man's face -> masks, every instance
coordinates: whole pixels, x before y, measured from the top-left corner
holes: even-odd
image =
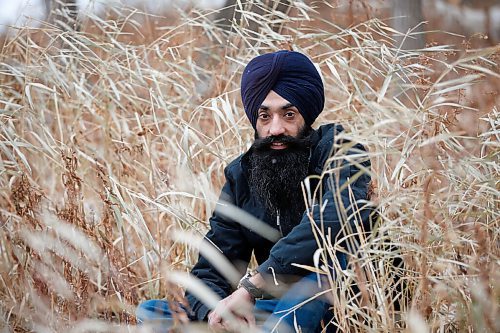
[[[304,119],[295,106],[275,92],[271,90],[263,102],[258,111],[258,116],[256,126],[257,133],[259,138],[266,138],[270,136],[278,137],[279,136],[285,136],[298,137],[305,124]],[[270,147],[272,149],[279,150],[287,148],[287,144],[278,141],[272,143]]]
[[[279,213],[283,235],[287,234],[300,220],[305,208],[301,187],[301,182],[308,174],[311,139],[311,127],[305,124],[305,120],[299,112],[297,108],[272,90],[267,96],[258,112],[258,116],[256,125],[257,137],[251,148],[249,176],[251,190],[265,207],[270,217],[275,219]]]

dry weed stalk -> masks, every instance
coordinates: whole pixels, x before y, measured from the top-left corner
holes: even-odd
[[[24,29],[4,40],[0,53],[0,174],[1,198],[0,325],[15,331],[120,331],[133,321],[133,310],[139,299],[164,297],[177,300],[179,294],[165,278],[190,269],[198,249],[172,236],[177,228],[202,236],[222,183],[222,168],[250,144],[252,136],[238,98],[239,74],[246,61],[260,52],[286,47],[308,53],[321,69],[326,88],[327,106],[320,122],[342,122],[348,129],[348,137],[369,146],[374,186],[373,201],[380,206],[380,220],[371,237],[354,237],[355,229],[332,243],[323,239],[323,265],[335,261],[335,250],[350,253],[349,269],[328,275],[335,318],[333,322],[341,332],[434,331],[498,331],[499,257],[498,144],[499,140],[498,85],[498,47],[465,51],[436,42],[421,50],[405,51],[393,44],[391,27],[375,18],[348,26],[323,19],[321,13],[332,6],[318,4],[317,10],[300,2],[286,17],[263,6],[264,17],[258,17],[240,7],[241,22],[229,36],[209,20],[214,14],[193,10],[165,19],[125,8],[105,18],[86,15],[79,33],[47,25],[35,31]],[[269,27],[283,24],[280,34]],[[334,8],[349,17],[349,9]],[[246,28],[257,25],[260,33]]]

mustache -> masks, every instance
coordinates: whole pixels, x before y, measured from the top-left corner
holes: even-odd
[[[284,144],[289,148],[308,148],[310,145],[310,137],[308,136],[298,138],[296,137],[284,135],[280,135],[276,136],[270,136],[263,138],[256,138],[252,147],[256,151],[268,151],[273,143],[280,143]]]

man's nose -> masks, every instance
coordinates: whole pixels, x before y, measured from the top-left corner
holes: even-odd
[[[278,116],[274,116],[272,119],[271,125],[269,131],[269,135],[274,136],[285,134],[285,127],[282,119]]]

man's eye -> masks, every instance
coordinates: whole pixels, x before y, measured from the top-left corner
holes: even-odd
[[[267,119],[270,117],[265,113],[260,113],[258,117],[263,120]]]
[[[290,118],[294,117],[295,116],[295,112],[293,111],[289,111],[285,113],[285,117]]]

